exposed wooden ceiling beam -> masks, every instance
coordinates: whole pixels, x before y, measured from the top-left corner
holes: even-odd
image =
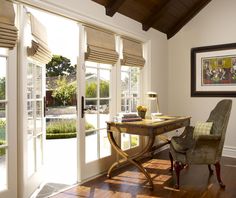
[[[175,25],[169,29],[167,33],[167,37],[168,39],[172,37],[186,24],[196,15],[198,15],[196,14],[202,10],[200,9],[202,9],[212,0],[200,0],[202,1],[198,1],[197,4],[192,7],[192,9],[187,12],[184,16],[179,19],[177,23],[175,23]]]
[[[142,29],[146,31],[153,26],[156,21],[161,18],[161,17],[166,11],[169,5],[170,2],[171,4],[171,0],[166,0],[165,2],[157,6],[151,14],[142,24]]]
[[[108,6],[106,6],[106,15],[110,16],[112,17],[118,10],[125,1],[126,0],[110,0]]]

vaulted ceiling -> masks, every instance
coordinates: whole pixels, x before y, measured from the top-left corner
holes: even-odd
[[[106,15],[111,16],[111,17],[117,12],[130,18],[141,23],[142,25],[142,29],[145,31],[149,30],[151,27],[162,32],[166,34],[168,39],[172,37],[202,9],[212,0],[91,0],[104,6],[106,10]]]

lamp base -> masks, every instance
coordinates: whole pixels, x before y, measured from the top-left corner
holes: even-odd
[[[151,113],[151,117],[152,121],[161,121],[164,119],[161,119],[157,116],[160,116],[164,114],[157,112],[159,113]]]
[[[157,113],[151,113],[151,116],[160,116],[164,114],[159,112]]]

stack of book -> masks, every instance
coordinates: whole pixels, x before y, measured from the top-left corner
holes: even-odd
[[[122,118],[121,121],[124,122],[140,121],[142,120],[142,118],[136,114],[134,113],[125,113],[127,114],[123,114],[121,118]]]

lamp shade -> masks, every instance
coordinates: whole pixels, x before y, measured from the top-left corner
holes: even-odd
[[[147,99],[152,101],[156,101],[154,102],[155,108],[157,113],[160,114],[160,110],[159,106],[158,95],[156,92],[149,91],[148,93],[147,91]]]
[[[152,100],[156,100],[157,98],[157,93],[155,92],[150,92],[152,91],[148,92],[147,93],[147,99]]]

